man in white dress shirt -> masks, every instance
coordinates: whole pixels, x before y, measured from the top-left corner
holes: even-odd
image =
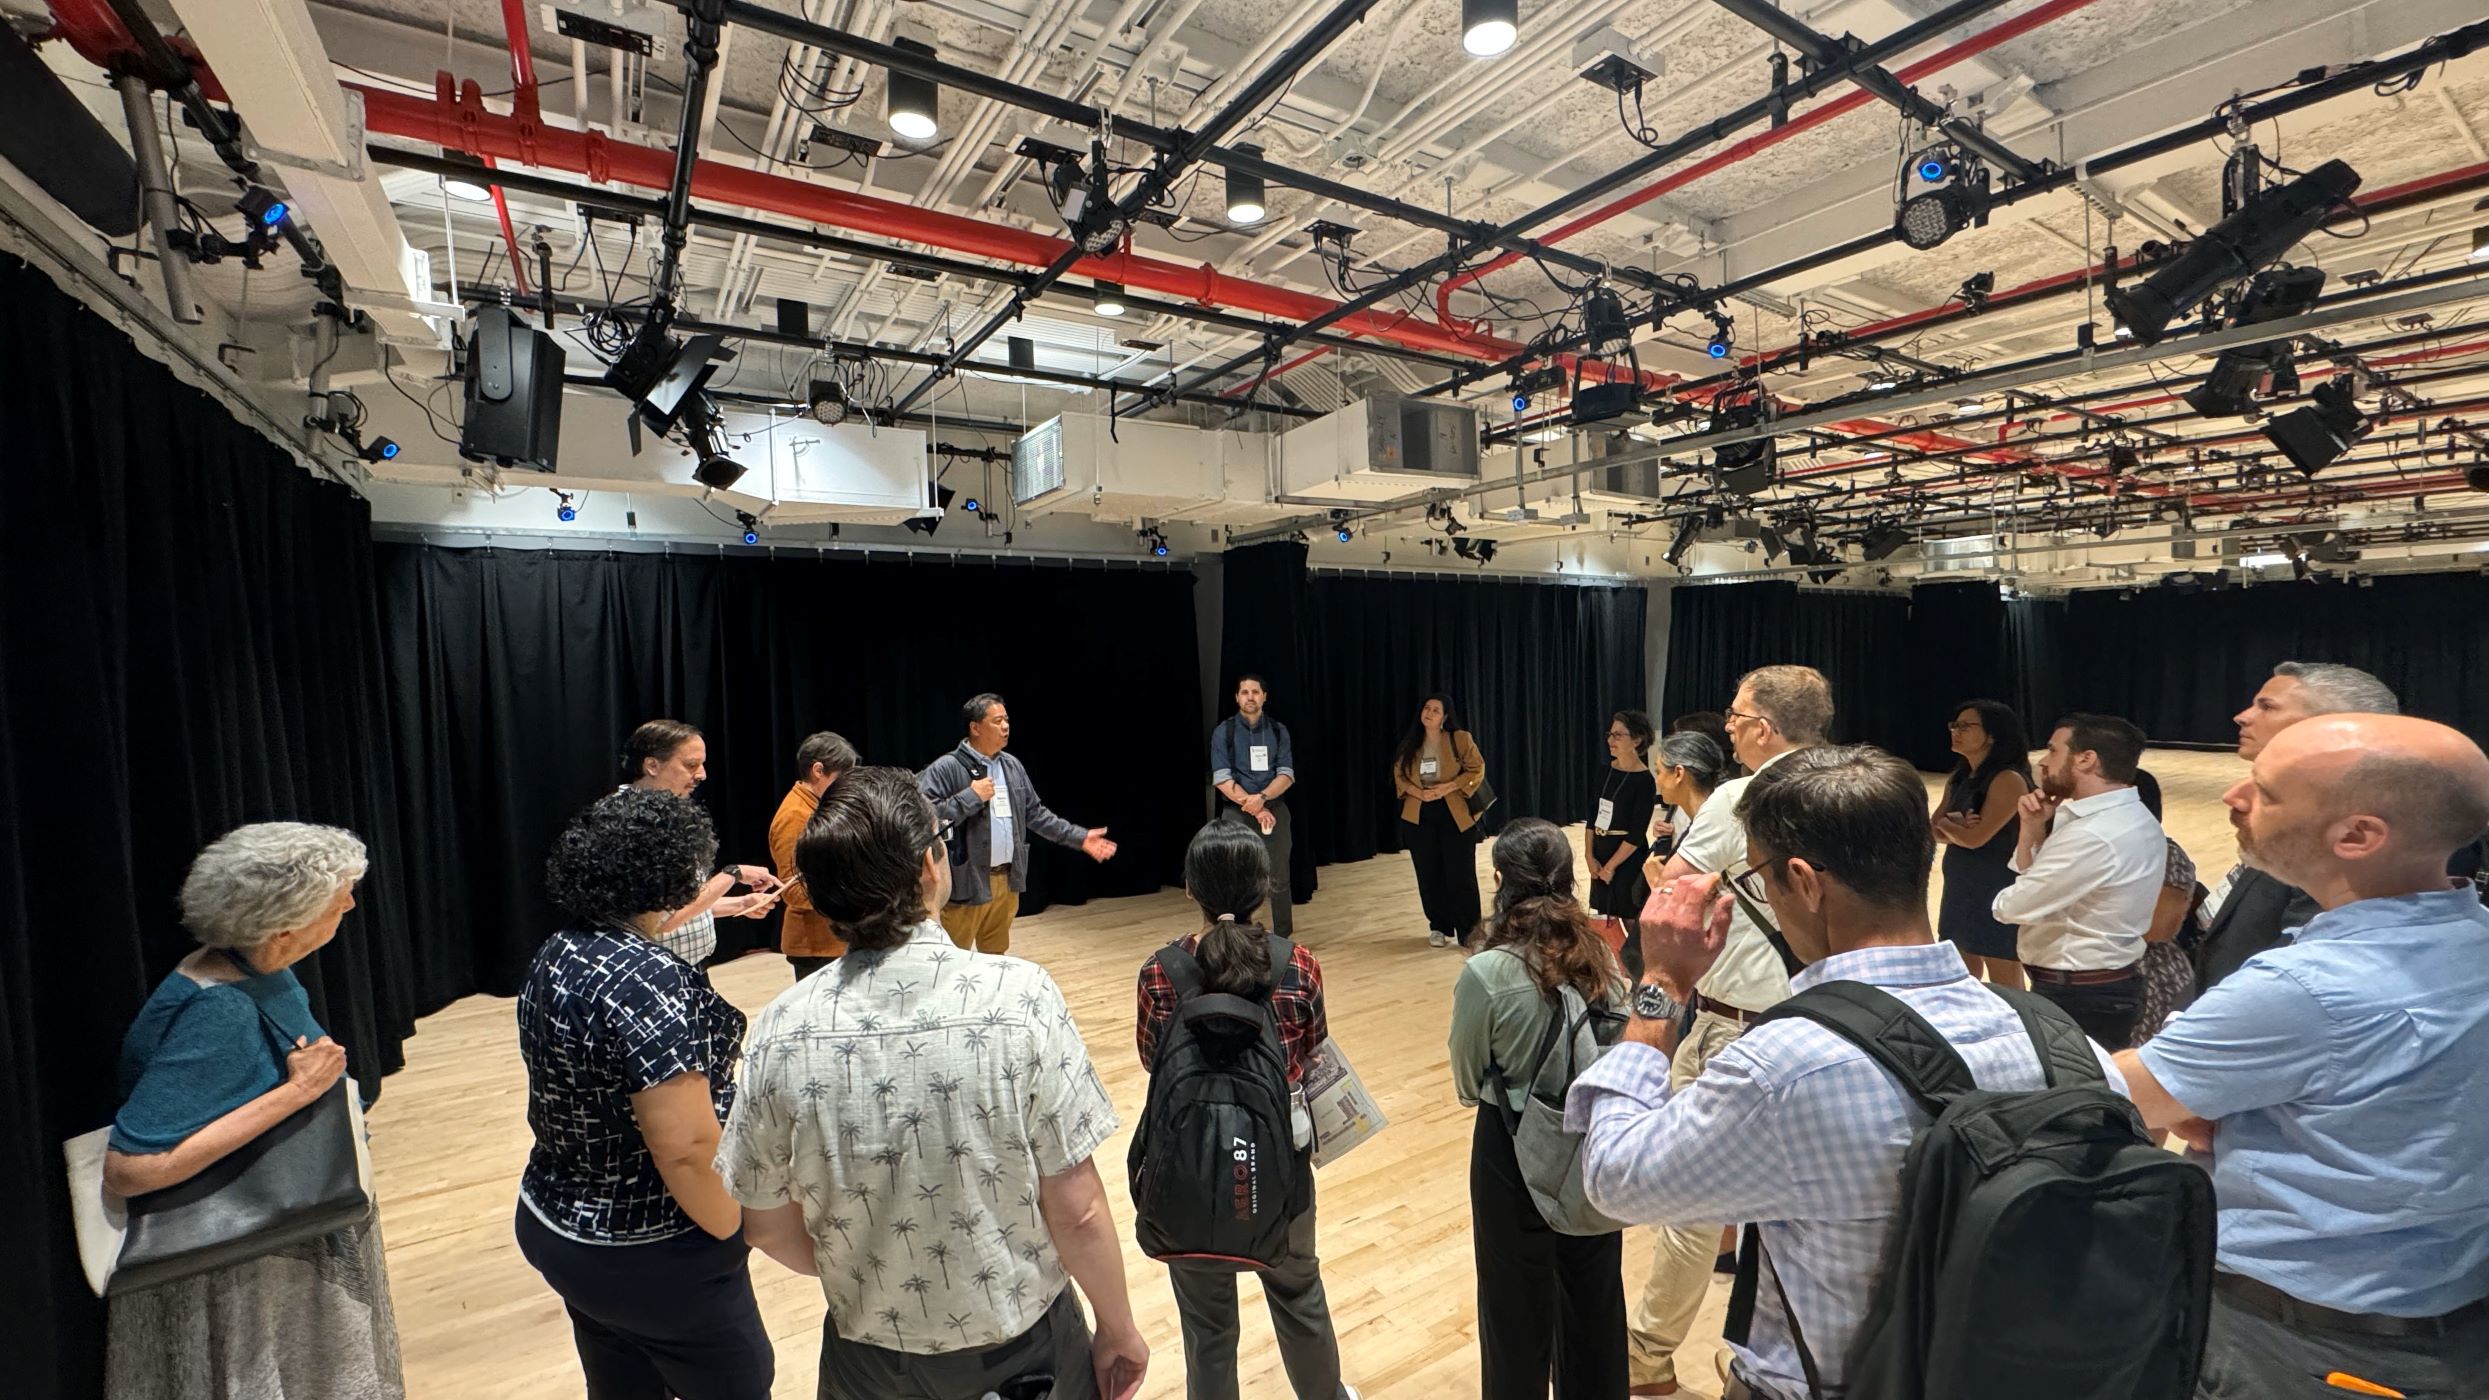
[[[1825,743],[1835,712],[1830,682],[1813,667],[1776,664],[1747,673],[1725,715],[1736,756],[1751,775],[1719,784],[1679,836],[1677,849],[1653,876],[1654,889],[1695,873],[1725,876],[1744,866],[1748,837],[1736,811],[1751,779],[1795,750]],[[1740,905],[1735,909],[1720,956],[1692,987],[1690,1028],[1671,1051],[1670,1083],[1679,1090],[1697,1078],[1711,1059],[1732,1044],[1760,1014],[1790,996],[1789,970],[1768,923],[1769,905]],[[1660,1227],[1651,1270],[1628,1323],[1631,1396],[1677,1395],[1675,1353],[1687,1337],[1707,1290],[1720,1244],[1722,1223]]]
[[[2142,1009],[2141,959],[2167,862],[2167,837],[2133,785],[2146,737],[2136,726],[2120,718],[2077,714],[2060,721],[2038,766],[2039,787],[2021,800],[2019,844],[2010,864],[2019,877],[1993,903],[1994,918],[2020,927],[2018,950],[2034,990],[2057,1003],[2096,1041],[2114,1050],[2130,1048]]]

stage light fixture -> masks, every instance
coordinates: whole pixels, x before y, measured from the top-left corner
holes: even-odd
[[[906,141],[921,143],[932,140],[939,132],[939,85],[934,80],[893,70],[888,75],[885,111],[886,119],[893,132]],[[937,57],[937,50],[929,43],[905,35],[893,39],[893,47],[905,53],[929,59]]]
[[[1462,0],[1463,46],[1466,52],[1477,57],[1495,57],[1511,49],[1517,37],[1518,0]]]
[[[555,493],[557,497],[557,520],[563,523],[574,523],[577,517],[577,511],[570,492],[556,490]]]
[[[1714,335],[1706,344],[1706,352],[1709,357],[1715,359],[1726,359],[1731,352],[1732,344],[1728,334],[1723,332]]]
[[[809,382],[807,398],[810,415],[818,422],[826,426],[837,426],[847,421],[855,409],[845,386],[834,380],[814,379]]]
[[[1149,548],[1152,557],[1165,558],[1170,554],[1170,546],[1162,530],[1156,527],[1144,527],[1137,531],[1140,538]],[[973,500],[969,508],[974,509]]]
[[[1515,394],[1511,399],[1512,410],[1516,415],[1528,412],[1531,401],[1528,395],[1522,394]]]
[[[1335,531],[1335,537],[1342,544],[1352,543],[1354,537],[1351,528],[1345,525],[1341,525]]]
[[[1122,317],[1126,311],[1123,288],[1115,282],[1098,281],[1092,287],[1092,308],[1094,313],[1103,317]]]
[[[1695,542],[1702,527],[1702,519],[1697,516],[1690,516],[1681,521],[1671,543],[1663,554],[1663,561],[1672,567],[1683,569],[1683,560]]]
[[[964,501],[962,508],[965,512],[982,517],[984,513],[980,500],[972,496]]]
[[[1883,561],[1912,543],[1908,531],[1896,525],[1879,524],[1870,527],[1861,541],[1863,557],[1870,562]]]
[[[2484,456],[2466,470],[2465,479],[2468,487],[2474,491],[2489,492],[2489,456]]]
[[[743,528],[742,541],[747,546],[757,545],[760,539],[757,529],[757,518],[749,512],[738,511],[735,518]]]
[[[741,463],[721,453],[706,453],[701,458],[693,473],[695,481],[711,490],[725,490],[731,488],[747,470]]]
[[[2471,236],[2471,249],[2469,259],[2475,261],[2489,260],[2489,227],[2481,227],[2473,230]]]
[[[478,182],[457,177],[442,177],[441,186],[444,193],[452,198],[467,202],[481,203],[490,202],[491,192],[487,186]]]
[[[1936,184],[1945,180],[1951,172],[1952,167],[1949,152],[1942,148],[1936,148],[1921,153],[1917,159],[1916,169],[1919,178],[1923,183]]]
[[[386,436],[378,436],[358,445],[358,454],[365,462],[377,462],[393,460],[400,454],[400,445]]]
[[[2110,291],[2105,301],[2119,326],[2145,345],[2158,344],[2172,322],[2221,289],[2276,260],[2311,233],[2360,186],[2360,176],[2350,165],[2336,158],[2284,184],[2267,187],[2203,233],[2138,284]]]
[[[1225,172],[1227,220],[1233,225],[1250,226],[1262,222],[1267,215],[1266,183],[1260,174],[1229,167]],[[1239,143],[1234,150],[1258,158],[1263,155],[1263,148],[1256,144]]]
[[[1896,230],[1903,243],[1915,250],[1929,250],[1943,244],[1962,228],[1984,218],[1986,211],[1984,192],[1975,194],[1969,185],[1958,182],[1943,188],[1923,192],[1904,201],[1897,212]]]
[[[254,228],[272,230],[285,221],[289,213],[289,206],[286,201],[264,187],[254,185],[247,188],[237,200],[234,207],[246,217]]]
[[[2356,402],[2348,374],[2319,386],[2313,393],[2309,404],[2264,424],[2263,435],[2304,475],[2311,477],[2335,461],[2368,435],[2372,424]]]
[[[935,533],[957,492],[950,488],[941,486],[937,483],[934,487],[934,507],[931,513],[904,521],[904,528],[909,531],[929,536]]]

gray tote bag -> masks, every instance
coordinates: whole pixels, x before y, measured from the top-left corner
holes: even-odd
[[[1551,1229],[1567,1235],[1592,1236],[1620,1231],[1627,1223],[1605,1216],[1587,1201],[1582,1177],[1582,1137],[1564,1128],[1564,1099],[1578,1071],[1604,1052],[1593,1029],[1593,1013],[1574,988],[1563,986],[1535,1052],[1527,1081],[1529,1091],[1520,1110],[1511,1109],[1502,1068],[1490,1064],[1488,1072],[1497,1105],[1512,1136],[1516,1159],[1536,1207]]]

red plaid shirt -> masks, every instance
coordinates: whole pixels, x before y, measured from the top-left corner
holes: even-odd
[[[1311,1056],[1328,1037],[1319,964],[1312,953],[1302,945],[1295,945],[1289,964],[1281,972],[1271,999],[1291,1086],[1300,1083]],[[1137,1047],[1145,1069],[1154,1065],[1158,1042],[1179,1006],[1176,990],[1156,954],[1140,970],[1138,989]],[[1200,935],[1192,935],[1172,945],[1196,955]]]

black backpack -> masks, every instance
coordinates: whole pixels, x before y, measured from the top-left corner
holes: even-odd
[[[1954,1047],[1900,1000],[1863,983],[1834,981],[1811,988],[1764,1014],[1762,1021],[1799,1016],[1822,1025],[1875,1059],[1934,1119],[1907,1150],[1880,1282],[1846,1360],[1844,1395],[1859,1400],[2192,1400],[2209,1316],[2215,1213],[2210,1177],[2199,1165],[2160,1149],[2130,1102],[2107,1085],[2083,1031],[2050,1001],[2029,992],[1990,986],[2018,1012],[2039,1054],[2048,1087],[2030,1091],[1982,1091]],[[1749,1225],[1730,1307],[1729,1337],[1743,1340],[1763,1255],[1759,1233]],[[1816,1366],[1783,1293],[1782,1302],[1814,1396],[1824,1395]]]
[[[1267,934],[1274,981],[1253,998],[1203,991],[1198,960],[1177,944],[1156,954],[1180,1001],[1157,1047],[1144,1110],[1127,1159],[1137,1241],[1149,1257],[1254,1269],[1270,1268],[1286,1256],[1289,1224],[1305,1207],[1311,1171],[1293,1141],[1286,1059],[1269,995],[1295,951],[1290,940]]]

